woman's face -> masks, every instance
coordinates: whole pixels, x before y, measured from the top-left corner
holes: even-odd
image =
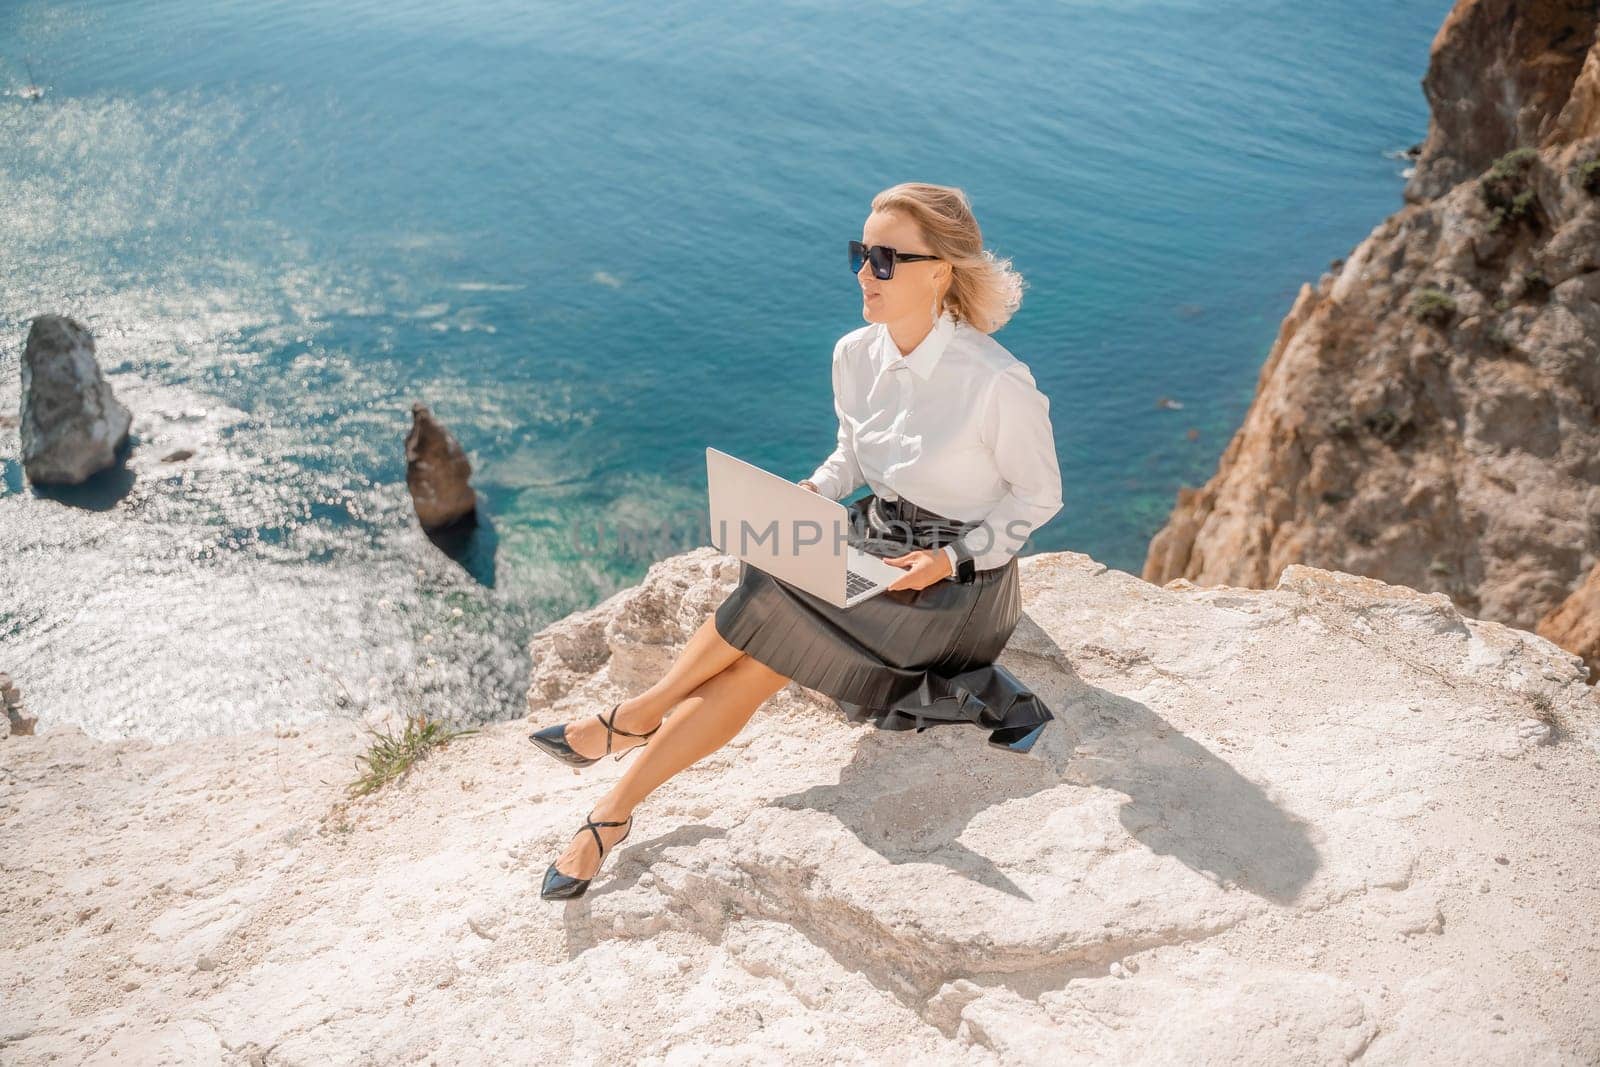
[[[931,325],[934,300],[947,286],[951,268],[947,262],[931,260],[895,263],[893,278],[883,280],[874,276],[870,262],[864,262],[857,276],[863,295],[863,318],[872,323],[918,322]],[[861,241],[868,246],[885,245],[903,253],[933,254],[913,220],[902,214],[891,212],[872,212],[864,223]]]

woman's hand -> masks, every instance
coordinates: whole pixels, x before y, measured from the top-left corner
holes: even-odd
[[[797,483],[801,486],[815,493],[820,493],[819,489],[813,482],[808,479],[804,479]]]
[[[889,586],[888,590],[905,589],[920,590],[953,574],[948,554],[941,550],[914,550],[898,557],[884,557],[883,562],[907,568],[907,574]]]

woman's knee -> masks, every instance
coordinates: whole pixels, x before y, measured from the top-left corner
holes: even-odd
[[[692,695],[702,697],[735,694],[757,694],[764,698],[787,684],[789,679],[748,654],[744,652],[728,666],[701,684]]]
[[[780,688],[788,683],[790,679],[749,654],[745,653],[732,667],[742,672],[742,676],[752,684],[773,690]]]

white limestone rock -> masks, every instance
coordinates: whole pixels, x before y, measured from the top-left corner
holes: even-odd
[[[1156,586],[1068,551],[1023,559],[1024,620],[1002,658],[1059,716],[1028,758],[987,747],[983,730],[947,727],[902,736],[847,722],[827,698],[792,684],[767,701],[738,736],[652,793],[586,897],[563,904],[538,899],[540,877],[620,770],[608,760],[578,775],[528,745],[528,729],[589,713],[654,680],[733,584],[738,565],[707,547],[656,563],[640,584],[535,636],[528,722],[495,724],[432,755],[401,784],[346,806],[339,795],[367,738],[356,721],[177,743],[97,742],[73,728],[42,729],[30,744],[0,746],[7,834],[0,836],[0,970],[6,1063],[80,1062],[128,1046],[231,1062],[338,1062],[356,1048],[375,1062],[675,1061],[1002,1063],[1590,1063],[1600,1059],[1600,1026],[1590,992],[1600,983],[1600,848],[1592,812],[1600,789],[1600,705],[1577,659],[1529,632],[1460,616],[1434,596],[1349,575],[1293,566],[1274,590]],[[1506,738],[1535,739],[1530,719],[1550,731],[1516,758],[1501,758]]]

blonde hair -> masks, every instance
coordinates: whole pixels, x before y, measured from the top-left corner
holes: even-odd
[[[1005,325],[1020,306],[1025,283],[1021,275],[1011,268],[1011,259],[1002,259],[983,247],[981,232],[965,192],[955,187],[916,182],[897,184],[878,193],[871,202],[873,212],[896,212],[912,218],[927,241],[931,252],[949,262],[952,268],[951,281],[941,299],[942,310],[990,335]]]

